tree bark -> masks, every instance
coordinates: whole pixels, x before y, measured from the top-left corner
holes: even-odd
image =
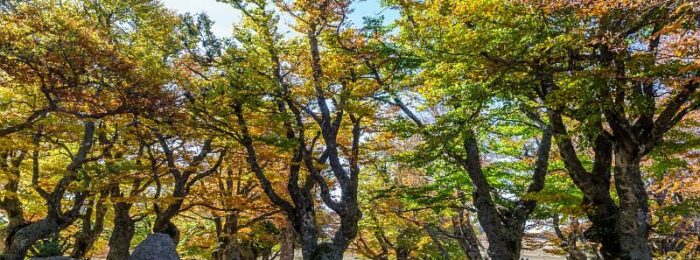
[[[94,204],[94,210],[92,200],[88,204],[90,205],[83,216],[81,216],[82,224],[82,229],[76,236],[76,241],[71,254],[71,257],[79,259],[85,259],[87,254],[92,248],[95,242],[103,230],[105,216],[107,212],[107,207],[103,202],[108,192],[103,191],[100,196]],[[95,221],[93,224],[92,220],[93,212],[95,213]]]
[[[59,231],[72,223],[75,218],[62,219],[55,217],[48,217],[36,222],[34,222],[18,230],[10,239],[9,247],[7,247],[4,253],[5,260],[23,260],[31,246],[37,241],[50,235],[51,234]]]
[[[125,202],[118,202],[114,204],[114,219],[113,217],[114,227],[109,242],[109,252],[107,256],[107,260],[119,260],[128,259],[131,242],[135,232],[135,222],[129,214],[132,204]]]
[[[180,213],[184,201],[192,186],[202,179],[214,173],[220,167],[226,152],[225,150],[218,151],[219,155],[214,165],[203,171],[198,171],[197,167],[212,153],[212,138],[206,139],[201,145],[201,150],[187,162],[186,168],[182,171],[175,161],[187,156],[178,158],[174,150],[168,142],[168,138],[156,129],[154,132],[164,156],[164,160],[168,171],[174,182],[174,187],[172,193],[174,201],[166,204],[164,210],[156,203],[154,207],[156,218],[152,229],[154,233],[161,233],[168,234],[172,239],[176,246],[179,242],[180,236],[180,232],[176,225],[171,220]],[[159,178],[156,172],[153,168],[154,180]],[[161,186],[158,186],[158,194],[159,194]]]
[[[454,235],[458,238],[457,241],[468,260],[480,260],[482,259],[479,242],[476,236],[476,234],[467,216],[463,212],[458,215],[452,217],[452,223],[454,231]]]
[[[397,260],[408,260],[410,255],[410,250],[405,248],[396,248],[395,251]]]
[[[238,230],[238,214],[235,212],[229,212],[224,219],[223,225],[221,222],[221,218],[219,218],[217,225],[221,226],[219,237],[219,247],[217,250],[219,254],[215,257],[219,260],[235,260],[246,259],[241,252],[243,245],[240,245],[236,239],[236,235]]]
[[[328,160],[338,162],[332,164],[335,176],[345,176],[339,178],[343,188],[341,202],[336,202],[331,199],[328,184],[315,165],[313,155],[306,147],[304,141],[303,131],[299,131],[298,136],[294,136],[294,130],[288,131],[288,138],[298,142],[298,146],[293,152],[293,156],[290,162],[288,182],[287,186],[293,205],[278,195],[257,160],[257,154],[240,104],[234,104],[233,106],[242,138],[238,141],[246,148],[248,165],[255,174],[267,196],[274,204],[283,210],[299,235],[301,242],[302,255],[304,259],[340,259],[354,237],[357,233],[357,223],[360,217],[360,213],[357,204],[357,179],[359,168],[357,164],[357,159],[359,136],[359,121],[353,121],[353,144],[352,153],[356,155],[351,160],[351,173],[349,174],[340,166],[336,147],[325,146],[327,151],[336,149],[334,153],[329,151]],[[315,195],[311,191],[315,183],[320,185],[323,200],[326,205],[338,214],[341,220],[340,228],[335,234],[331,243],[319,244],[319,233],[313,199]],[[311,176],[303,185],[299,185],[298,180],[302,162],[305,165]]]
[[[294,254],[295,232],[293,226],[288,220],[286,227],[282,229],[280,240],[281,245],[280,252],[280,260],[294,260]]]
[[[617,221],[615,232],[620,234],[620,250],[615,257],[621,259],[651,259],[651,252],[647,241],[649,234],[649,221],[648,196],[642,178],[640,168],[640,155],[626,151],[620,147],[616,147],[615,160],[615,186],[620,202],[620,210]]]
[[[320,256],[320,253],[316,251],[319,249],[318,240],[318,231],[316,226],[316,222],[315,211],[310,207],[309,210],[305,212],[300,212],[301,214],[298,218],[295,224],[296,228],[301,235],[301,241],[302,253],[303,259],[315,259],[314,257]]]
[[[619,234],[616,230],[619,209],[615,202],[610,194],[613,145],[609,137],[602,134],[595,138],[593,147],[594,157],[593,167],[591,171],[586,170],[579,158],[576,150],[566,128],[560,111],[549,109],[548,113],[553,131],[556,136],[558,147],[566,168],[575,185],[581,190],[584,196],[582,206],[593,225],[584,232],[584,237],[593,242],[599,242],[602,246],[601,251],[605,258],[614,259],[621,250]]]
[[[46,201],[47,209],[47,216],[42,219],[23,226],[17,229],[11,237],[7,237],[8,245],[4,252],[6,260],[19,260],[24,259],[30,247],[38,240],[44,238],[53,233],[55,233],[72,224],[78,216],[79,211],[88,194],[81,192],[75,192],[72,196],[73,205],[65,212],[62,208],[62,202],[69,184],[77,179],[77,172],[84,164],[88,155],[92,148],[95,129],[95,122],[85,122],[83,137],[77,152],[70,162],[67,166],[62,178],[54,185],[52,192],[49,192],[37,185],[39,172],[39,143],[42,136],[41,128],[34,137],[34,143],[35,147],[32,156],[33,165],[32,170],[33,173],[32,180],[35,189],[42,197]]]
[[[519,260],[522,247],[522,239],[527,219],[536,206],[536,201],[524,199],[520,200],[514,208],[499,210],[493,200],[491,193],[491,188],[482,170],[480,154],[475,132],[469,131],[463,135],[463,145],[466,152],[466,158],[453,154],[451,156],[459,162],[466,171],[474,186],[473,203],[476,208],[479,221],[486,234],[489,243],[488,254],[491,259],[508,259]],[[544,126],[543,135],[539,145],[532,180],[526,192],[529,193],[538,192],[543,189],[547,171],[552,134],[548,127]]]
[[[155,233],[163,233],[168,235],[172,238],[175,245],[179,244],[180,232],[177,226],[171,221],[173,217],[169,217],[161,215],[161,217],[156,217],[152,231]]]
[[[584,232],[586,238],[592,241],[602,243],[601,253],[605,259],[651,259],[651,252],[647,243],[649,231],[649,216],[646,191],[642,179],[640,168],[641,154],[636,150],[630,151],[618,143],[613,143],[605,136],[601,135],[596,139],[594,147],[594,167],[590,173],[584,170],[577,156],[570,139],[566,136],[566,132],[560,116],[556,113],[550,113],[550,117],[558,130],[559,138],[558,145],[568,171],[574,182],[584,194],[583,206],[593,225]],[[615,203],[610,194],[610,169],[614,145],[614,152],[615,187],[619,198],[619,206]]]
[[[316,248],[309,258],[305,258],[303,259],[318,260],[339,260],[343,259],[343,257],[345,250],[332,243],[320,243]]]
[[[24,216],[23,206],[18,196],[20,180],[21,176],[19,167],[27,152],[21,151],[17,157],[13,158],[12,156],[12,152],[5,151],[0,154],[0,167],[11,176],[7,178],[7,182],[3,187],[6,193],[10,193],[0,200],[0,209],[4,210],[8,220],[8,224],[2,234],[4,249],[9,248],[13,236],[19,229],[28,224],[25,219]]]
[[[249,131],[243,111],[243,103],[234,102],[230,105],[236,117],[240,133],[231,136],[246,148],[248,163],[269,199],[286,214],[300,238],[303,259],[341,259],[344,252],[358,233],[358,222],[361,216],[357,201],[357,194],[359,169],[359,146],[361,131],[360,124],[361,118],[349,115],[352,125],[352,146],[347,157],[342,158],[337,138],[346,110],[345,105],[350,94],[351,89],[346,87],[331,108],[325,91],[318,37],[322,26],[315,21],[309,24],[307,35],[311,56],[312,80],[318,112],[312,111],[289,96],[291,91],[284,78],[283,65],[279,60],[275,45],[269,47],[274,74],[274,79],[280,88],[275,100],[279,112],[292,120],[283,122],[288,140],[297,144],[291,155],[287,185],[291,203],[277,194],[258,161],[252,136]],[[330,242],[319,244],[319,229],[316,221],[314,200],[317,195],[312,190],[317,184],[320,189],[321,198],[324,204],[340,217],[340,226]],[[314,153],[322,149],[314,147],[319,135],[309,142],[304,135],[309,130],[308,123],[304,121],[309,115],[320,129],[320,134],[325,148],[319,158]],[[340,200],[332,198],[330,184],[322,173],[318,163],[328,165],[340,192]],[[303,164],[311,175],[304,182],[300,184],[299,173]],[[320,8],[330,8],[329,5],[321,5]]]
[[[434,227],[433,227],[429,224],[425,224],[425,228],[429,236],[440,253],[441,254],[441,258],[445,260],[449,260],[450,258],[449,252],[444,246],[437,232]]]

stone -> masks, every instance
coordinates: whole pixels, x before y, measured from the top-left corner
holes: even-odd
[[[177,253],[175,245],[172,238],[168,235],[163,233],[155,233],[147,235],[149,236],[137,246],[129,258],[129,260],[181,260]]]

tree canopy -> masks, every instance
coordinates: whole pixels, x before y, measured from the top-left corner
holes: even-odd
[[[151,233],[168,234],[182,259],[342,259],[350,255],[370,259],[536,259],[532,251],[568,259],[690,259],[700,257],[700,168],[700,2],[689,0],[630,1],[384,0],[379,3],[399,17],[365,16],[362,22],[352,19],[358,2],[350,0],[216,0],[235,9],[239,18],[224,37],[213,32],[214,20],[205,13],[181,13],[156,0],[0,0],[0,234],[3,260],[65,255],[78,259],[128,259],[132,249]]]

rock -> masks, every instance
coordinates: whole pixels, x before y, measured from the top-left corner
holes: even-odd
[[[129,258],[129,260],[180,260],[180,259],[177,253],[175,245],[172,239],[169,235],[161,233],[155,233],[148,235],[148,237],[137,246]]]

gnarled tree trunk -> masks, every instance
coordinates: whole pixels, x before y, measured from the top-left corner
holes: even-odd
[[[105,216],[107,212],[107,207],[104,203],[104,200],[107,194],[107,191],[103,191],[95,203],[92,200],[87,203],[89,205],[84,215],[80,217],[82,224],[82,229],[76,236],[76,241],[73,247],[73,251],[71,253],[71,257],[79,259],[84,259],[87,254],[92,248],[95,242],[103,230]],[[93,211],[95,214],[95,219],[94,224],[92,221]]]
[[[186,197],[189,193],[192,186],[202,179],[216,172],[221,165],[225,154],[225,149],[218,152],[218,158],[214,164],[204,171],[200,171],[197,166],[203,163],[208,156],[213,153],[212,146],[212,139],[210,138],[204,141],[201,145],[201,150],[195,155],[187,161],[187,165],[182,169],[177,165],[176,161],[187,157],[183,154],[177,154],[173,146],[168,139],[173,137],[167,137],[156,129],[153,129],[161,149],[168,172],[174,181],[174,187],[172,193],[173,202],[167,203],[164,210],[156,203],[154,207],[156,218],[152,229],[154,233],[161,233],[168,234],[172,239],[176,246],[179,243],[180,233],[176,225],[171,220],[180,213],[183,204]],[[157,169],[152,169],[155,179],[159,178],[156,173]],[[187,154],[189,151],[180,147],[181,152]],[[159,184],[157,194],[160,195],[161,186]],[[160,182],[156,180],[157,185]]]
[[[522,247],[522,239],[527,219],[536,206],[536,202],[528,199],[521,199],[516,206],[510,209],[499,210],[491,197],[491,188],[482,169],[479,149],[475,133],[470,131],[463,135],[466,158],[453,154],[451,156],[463,165],[474,185],[473,203],[476,208],[479,221],[486,234],[489,243],[488,254],[492,259],[506,259],[519,260]],[[543,135],[539,145],[532,180],[526,192],[532,193],[541,191],[544,187],[545,178],[547,171],[552,134],[548,126],[543,126]]]
[[[66,212],[62,208],[62,202],[65,198],[66,190],[71,183],[77,180],[77,172],[84,164],[88,155],[92,148],[95,129],[95,123],[89,121],[85,123],[83,136],[78,151],[67,166],[62,178],[55,184],[51,192],[46,191],[38,185],[39,172],[39,144],[42,137],[42,132],[41,127],[35,135],[33,140],[34,146],[34,150],[32,154],[32,180],[34,188],[46,202],[47,208],[47,216],[40,220],[19,227],[12,235],[7,238],[7,246],[4,253],[4,257],[8,260],[20,260],[24,258],[32,245],[37,241],[59,231],[73,223],[79,215],[79,211],[88,194],[84,192],[77,192],[71,195],[73,204]]]
[[[4,198],[0,199],[0,209],[4,210],[8,221],[8,223],[2,235],[4,246],[4,250],[10,247],[12,238],[17,231],[24,226],[28,225],[24,217],[23,206],[18,196],[20,180],[20,171],[19,167],[26,155],[26,152],[20,151],[18,155],[13,157],[14,152],[4,151],[0,155],[0,167],[5,173],[10,175],[6,179],[6,183],[3,188],[7,194]]]
[[[107,256],[107,260],[117,260],[128,259],[131,242],[135,232],[135,222],[129,213],[132,206],[132,203],[122,202],[118,202],[114,204],[114,217],[113,219],[114,225],[111,236],[109,240],[109,252]]]
[[[9,244],[4,253],[5,260],[23,260],[32,245],[37,241],[59,231],[73,223],[76,217],[72,214],[65,217],[51,216],[45,218],[41,220],[27,225],[21,228],[10,238]]]

